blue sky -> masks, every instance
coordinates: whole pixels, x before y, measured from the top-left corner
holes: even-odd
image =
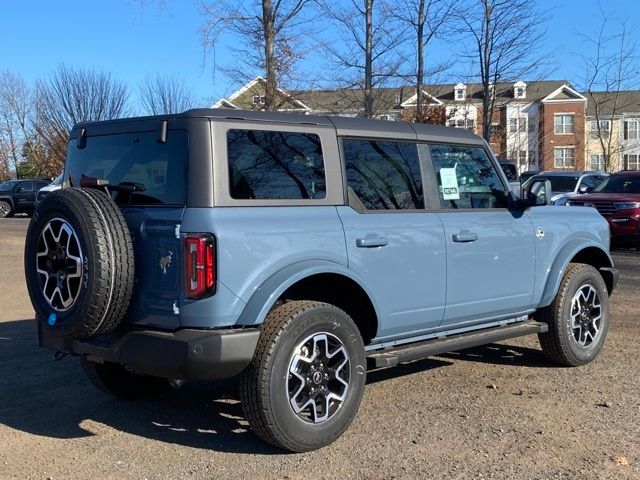
[[[203,20],[197,0],[165,0],[165,9],[158,8],[148,0],[145,8],[128,0],[23,0],[17,1],[2,0],[0,19],[0,70],[8,70],[20,75],[30,82],[46,75],[60,62],[73,66],[94,67],[111,71],[114,76],[128,83],[133,89],[148,73],[179,74],[185,78],[204,107],[235,88],[219,71],[213,76],[214,58],[211,54],[204,56],[199,33]],[[598,0],[540,0],[539,5],[551,15],[546,36],[541,38],[539,47],[555,50],[557,65],[552,77],[557,79],[564,78],[577,82],[582,68],[579,53],[585,50],[585,45],[578,35],[579,31],[589,33],[598,27]],[[640,11],[637,0],[617,0],[602,3],[608,11],[627,19],[632,27],[633,39],[640,44]],[[225,39],[216,49],[215,63],[222,65],[233,60],[226,43],[230,39]]]

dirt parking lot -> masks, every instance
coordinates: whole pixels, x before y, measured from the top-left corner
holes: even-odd
[[[340,440],[323,450],[306,454],[285,454],[265,444],[247,430],[233,381],[191,384],[154,399],[128,403],[116,400],[94,389],[84,378],[76,357],[53,362],[51,353],[38,348],[31,308],[24,284],[22,258],[27,219],[2,219],[0,227],[0,479],[175,479],[263,478],[300,479],[330,478],[521,479],[639,479],[640,473],[640,324],[637,304],[640,281],[640,252],[616,251],[613,258],[621,269],[620,285],[612,301],[612,321],[608,340],[600,357],[590,365],[576,369],[556,368],[545,360],[534,337],[512,340],[369,374],[364,400],[354,424]]]

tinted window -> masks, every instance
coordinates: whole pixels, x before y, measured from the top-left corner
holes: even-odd
[[[465,208],[506,208],[506,193],[493,165],[483,149],[470,147],[439,145],[430,145],[430,151],[437,178],[440,201],[442,208],[450,208],[454,209]]]
[[[21,191],[26,192],[33,191],[33,182],[28,181],[26,182],[21,182],[19,186],[21,189]]]
[[[11,180],[0,184],[0,191],[5,191],[12,190],[19,182],[15,180]]]
[[[582,180],[580,185],[583,186],[583,185],[592,188],[596,187],[605,177],[597,176],[584,176]]]
[[[640,194],[640,176],[635,176],[615,175],[609,177],[594,189],[594,192],[609,193],[617,193]]]
[[[73,185],[79,186],[82,176],[108,179],[110,185],[135,184],[141,190],[134,192],[120,192],[114,195],[118,204],[151,204],[184,205],[186,201],[186,173],[188,161],[188,133],[182,130],[169,130],[166,143],[157,143],[158,132],[145,132],[88,137],[85,149],[77,149],[76,140],[70,140],[65,176],[71,173]]]
[[[326,197],[326,185],[321,143],[318,135],[301,133],[248,130],[228,130],[227,135],[227,143],[231,197],[235,199],[321,199]]]
[[[500,162],[500,165],[506,176],[509,181],[512,182],[518,181],[518,178],[516,165],[509,163],[504,163]]]
[[[343,145],[348,187],[355,193],[366,208],[373,210],[402,209],[424,209],[423,189],[417,147],[415,143],[372,140],[364,140],[344,139]]]
[[[542,175],[537,175],[528,180],[527,186],[534,181],[544,180],[548,180],[551,182],[552,192],[571,192],[575,191],[579,176],[566,176],[552,175],[548,176]]]

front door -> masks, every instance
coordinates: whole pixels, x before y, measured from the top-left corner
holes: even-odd
[[[414,335],[429,328],[437,328],[442,321],[444,312],[446,263],[443,229],[442,224],[434,212],[425,212],[421,171],[416,142],[406,141],[355,139],[344,139],[342,143],[350,206],[338,207],[338,212],[344,227],[349,267],[361,277],[375,300],[379,315],[378,340]]]
[[[482,147],[442,145],[429,145],[429,151],[438,181],[438,192],[441,208],[437,214],[444,226],[447,252],[447,289],[444,325],[462,325],[521,313],[531,307],[534,285],[535,260],[534,243],[534,229],[529,217],[521,212],[513,212],[507,209],[506,189],[497,173],[495,165]]]

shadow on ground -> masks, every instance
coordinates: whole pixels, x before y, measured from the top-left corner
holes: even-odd
[[[238,398],[236,380],[188,383],[181,389],[152,398],[135,402],[128,402],[112,398],[95,389],[85,378],[77,358],[68,357],[58,362],[53,362],[51,352],[38,348],[34,322],[29,320],[0,322],[0,423],[14,429],[42,436],[67,439],[91,436],[101,429],[101,425],[142,437],[191,447],[238,453],[279,454],[283,452],[259,440],[247,427]],[[368,384],[453,364],[452,360],[459,359],[500,364],[550,367],[539,351],[502,345],[490,345],[484,347],[415,362],[397,367],[368,372]]]

